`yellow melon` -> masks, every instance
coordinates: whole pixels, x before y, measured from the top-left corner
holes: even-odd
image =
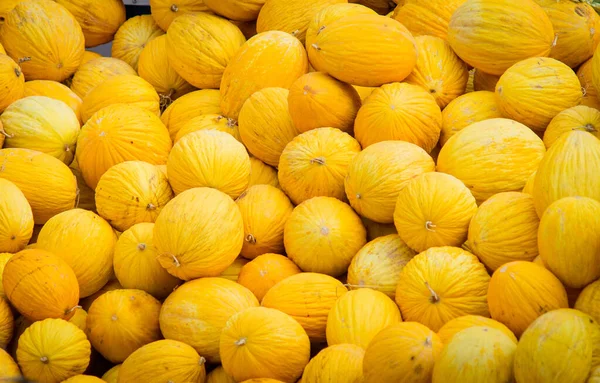
[[[566,109],[556,115],[548,125],[544,133],[543,141],[547,148],[550,148],[555,141],[563,134],[573,130],[580,130],[588,132],[600,139],[600,110],[583,105],[579,105],[571,108]]]
[[[159,326],[159,312],[161,308],[160,302],[148,294],[140,290],[128,289],[118,289],[106,293],[98,297],[92,304],[88,312],[86,333],[93,347],[105,358],[114,363],[119,363],[124,361],[135,351],[144,345],[155,341],[161,338],[161,334]]]
[[[249,262],[249,260],[240,256],[238,256],[231,265],[228,266],[219,276],[219,277],[227,279],[234,282],[237,282],[239,274],[241,273],[241,269]]]
[[[327,318],[336,301],[346,293],[347,289],[341,282],[334,278],[323,274],[304,272],[287,277],[268,290],[261,303],[263,307],[267,307],[281,311],[293,317],[304,329],[312,341],[325,341]]]
[[[285,225],[284,237],[285,249],[290,259],[304,271],[326,274],[337,277],[345,273],[353,257],[366,244],[366,232],[359,217],[350,206],[334,198],[328,197],[315,197],[303,202],[294,209]]]
[[[192,118],[207,114],[220,114],[220,95],[219,90],[207,89],[190,92],[189,93],[177,99],[162,113],[161,118],[162,121],[169,131],[172,141],[176,138],[178,131]]]
[[[244,234],[243,220],[239,209],[233,200],[224,193],[212,188],[193,188],[182,193],[174,198],[165,206],[155,223],[154,232],[154,243],[158,252],[158,259],[162,266],[171,274],[181,279],[186,280],[209,276],[217,276],[227,268],[238,256],[243,246]]]
[[[360,144],[348,134],[334,128],[327,127],[310,130],[297,136],[285,146],[279,161],[278,176],[280,185],[294,203],[298,204],[317,196],[324,196],[337,198],[345,201],[344,180],[348,171],[348,166],[360,151]]]
[[[531,57],[544,57],[549,55],[556,42],[553,26],[543,9],[532,0],[517,2],[510,0],[468,0],[456,9],[450,20],[448,32],[448,40],[454,51],[466,62],[479,70],[489,74],[500,75],[515,63]]]
[[[265,0],[203,0],[208,9],[231,20],[242,21],[252,21],[257,19],[260,10],[265,3]]]
[[[483,70],[474,69],[474,77],[473,81],[474,91],[486,91],[495,92],[496,85],[499,80],[500,76],[498,75],[488,74],[482,71]]]
[[[363,363],[364,382],[368,383],[400,381],[413,382],[430,382],[434,364],[442,351],[443,345],[438,336],[426,326],[416,322],[403,322],[388,327],[376,335],[366,348]]]
[[[102,380],[103,380],[108,383],[118,383],[118,375],[122,364],[117,364],[102,375]]]
[[[419,52],[416,65],[411,74],[407,77],[405,81],[411,84],[418,85],[426,89],[435,99],[439,107],[443,108],[451,101],[464,93],[468,81],[469,75],[467,66],[454,52],[448,43],[444,40],[438,37],[430,36],[419,36],[415,38],[418,53]]]
[[[424,251],[432,247],[447,246],[460,246],[467,238],[468,228],[472,217],[477,211],[477,203],[470,191],[461,181],[452,176],[442,173],[430,172],[419,175],[409,182],[399,193],[394,212],[394,224],[402,240],[410,247],[418,252]]]
[[[257,257],[243,266],[236,281],[252,291],[260,302],[268,291],[275,285],[282,280],[292,275],[302,272],[295,263],[285,256],[277,254],[262,254]]]
[[[45,153],[57,158],[68,165],[72,162],[75,152],[75,146],[79,132],[80,124],[75,112],[64,102],[43,96],[30,96],[16,101],[9,106],[0,117],[6,137],[3,147],[10,148],[25,148]]]
[[[43,0],[27,0],[16,3],[12,11],[4,15],[0,41],[8,54],[12,58],[21,66],[24,75],[30,80],[51,80],[61,82],[71,76],[78,68],[82,60],[84,52],[84,36],[80,26],[76,19],[67,9],[53,1]]]
[[[183,14],[210,11],[203,0],[179,0],[175,1],[171,0],[150,0],[149,3],[151,11],[151,14],[157,24],[163,31],[167,31],[170,25],[175,18]]]
[[[515,121],[502,118],[495,118],[474,123],[460,131],[447,141],[440,151],[437,164],[437,171],[450,174],[461,180],[471,191],[479,203],[484,201],[493,195],[501,192],[522,190],[528,177],[535,171],[545,153],[545,148],[541,139],[527,127]]]
[[[255,185],[268,185],[280,188],[278,177],[277,170],[258,159],[254,157],[250,157],[251,167],[251,171],[250,180],[248,186],[249,188]]]
[[[432,382],[438,383],[447,382],[457,383],[470,382],[482,382],[501,383],[511,381],[513,377],[513,363],[517,346],[515,341],[500,330],[495,328],[478,326],[465,329],[457,334],[446,344],[435,365],[433,372]]]
[[[591,283],[583,289],[576,301],[574,308],[583,312],[593,317],[597,322],[600,317],[600,307],[597,302],[600,302],[600,281],[596,281]]]
[[[71,90],[82,99],[90,92],[109,78],[114,76],[126,74],[131,75],[137,75],[136,71],[126,62],[117,58],[107,57],[97,57],[81,65],[73,77],[70,86]]]
[[[45,80],[33,80],[25,83],[25,90],[24,97],[33,96],[46,96],[63,102],[71,108],[81,123],[81,116],[80,111],[82,103],[82,99],[68,87],[58,82]]]
[[[264,88],[273,87],[289,88],[296,79],[308,71],[308,61],[306,51],[299,40],[287,33],[280,31],[271,31],[258,34],[247,41],[233,56],[224,72],[220,86],[221,98],[220,108],[226,117],[237,119],[244,103],[252,94]]]
[[[188,189],[200,187],[210,187],[219,190],[233,198],[237,198],[248,186],[251,167],[248,154],[243,145],[230,134],[215,130],[201,130],[183,136],[174,146],[168,157],[167,166],[167,175],[174,192],[178,194]]]
[[[0,297],[2,298],[6,297],[2,283],[2,275],[4,268],[6,264],[13,255],[13,253],[0,253]]]
[[[236,381],[225,372],[224,368],[220,365],[219,365],[208,374],[206,378],[206,383],[236,383]]]
[[[24,88],[25,80],[22,71],[15,61],[4,53],[5,54],[0,54],[0,84],[4,90],[2,96],[0,96],[0,112],[4,111],[7,107],[17,100],[25,96],[25,86]],[[0,146],[1,148],[1,143],[4,138],[0,138]]]
[[[210,129],[218,130],[232,135],[236,140],[241,141],[238,125],[237,121],[223,116],[219,114],[205,114],[193,118],[183,125],[175,137],[174,142],[178,141],[187,134],[201,130]]]
[[[455,335],[468,328],[475,327],[480,327],[493,328],[499,330],[511,339],[516,345],[517,339],[510,329],[500,322],[486,317],[475,315],[466,315],[454,319],[448,322],[438,330],[437,334],[444,344],[449,344]]]
[[[3,297],[0,297],[0,350],[6,348],[12,338],[14,329],[14,317],[8,300]]]
[[[321,351],[314,357],[310,360],[303,373],[301,382],[312,383],[317,383],[330,381],[343,382],[361,382],[363,377],[362,368],[363,360],[365,352],[363,348],[353,344],[337,344],[326,348]]]
[[[239,133],[242,141],[252,155],[272,166],[278,166],[281,153],[285,147],[298,133],[288,110],[288,90],[283,88],[264,88],[251,95],[241,109],[239,116]]]
[[[114,37],[111,53],[113,57],[123,60],[128,64],[137,72],[138,66],[139,56],[148,42],[157,37],[164,34],[163,30],[157,25],[151,15],[143,15],[130,18],[124,23],[120,27]]]
[[[112,275],[113,255],[117,238],[111,226],[103,219],[92,212],[81,209],[72,209],[52,217],[43,227],[38,237],[36,248],[50,251],[65,261],[74,270],[80,289],[80,297],[86,297],[95,293],[107,283]]]
[[[15,253],[25,248],[29,241],[33,233],[34,220],[32,210],[25,196],[15,184],[5,178],[0,178],[0,252],[5,253]]]
[[[21,378],[21,372],[17,364],[13,359],[10,354],[5,351],[4,349],[0,349],[0,376],[6,377],[9,379],[17,380]]]
[[[126,161],[110,167],[100,178],[95,190],[95,203],[99,214],[118,230],[123,231],[138,223],[145,222],[154,222],[162,209],[174,196],[166,176],[157,166],[141,161]]]
[[[197,13],[188,13],[176,18],[169,27],[166,40],[169,63],[181,77],[194,86],[200,88],[219,88],[223,72],[238,50],[247,40],[238,28],[223,18],[204,12]]]
[[[77,181],[67,166],[59,160],[49,155],[31,150],[15,148],[16,149],[0,149],[0,177],[13,182],[21,191],[27,199],[32,209],[35,224],[44,224],[48,219],[61,212],[71,209],[75,206],[77,195]]]
[[[345,191],[351,206],[362,216],[380,223],[392,223],[394,209],[399,192],[413,178],[423,173],[434,171],[435,167],[433,159],[422,149],[416,145],[407,142],[397,141],[387,141],[374,144],[363,150],[353,159],[348,168],[348,174],[345,180]]]
[[[598,97],[598,93],[597,89],[594,85],[593,80],[593,74],[592,61],[594,59],[590,58],[579,67],[576,73],[579,79],[581,85],[583,89],[583,97],[580,105],[588,106],[596,109],[600,109],[600,100]]]
[[[221,361],[219,353],[219,342],[221,333],[230,317],[251,307],[258,307],[259,303],[251,291],[236,283],[222,278],[202,278],[185,283],[168,296],[162,307],[159,320],[162,333],[166,338],[181,341],[191,346],[211,363],[217,363]]]
[[[77,69],[81,68],[82,65],[94,59],[102,57],[99,53],[93,51],[87,50],[85,51],[84,52],[83,58],[82,60],[79,68]]]
[[[489,119],[502,117],[494,93],[487,91],[475,91],[458,97],[449,103],[442,112],[442,128],[440,138],[440,145],[443,146],[450,138],[463,129],[473,123]]]
[[[407,27],[412,34],[416,36],[427,35],[435,36],[442,39],[447,40],[448,34],[448,26],[451,16],[456,10],[466,0],[452,0],[448,1],[442,0],[404,0],[396,2],[399,5],[395,9],[392,17]]]
[[[496,85],[496,95],[500,111],[507,117],[522,123],[534,130],[545,130],[550,121],[561,111],[579,104],[583,95],[581,86],[577,77],[571,68],[555,59],[539,57],[524,60],[508,68]]]
[[[244,224],[244,244],[241,251],[242,256],[249,259],[253,259],[260,255],[268,253],[279,253],[284,251],[284,228],[289,217],[293,209],[293,205],[285,194],[278,188],[268,185],[257,185],[249,188],[236,199],[236,203],[241,213]]]

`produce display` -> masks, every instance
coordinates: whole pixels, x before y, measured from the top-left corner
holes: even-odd
[[[131,17],[122,0],[0,0],[0,382],[80,383],[599,383],[600,375],[600,0],[149,0],[149,14]],[[88,50],[110,42],[110,58]]]

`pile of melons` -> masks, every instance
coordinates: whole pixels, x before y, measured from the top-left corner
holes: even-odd
[[[150,0],[151,14],[128,18],[122,0],[0,0],[0,380],[48,383],[296,383],[599,383],[600,379],[600,50],[600,3],[584,0]],[[84,50],[112,42],[112,58]]]

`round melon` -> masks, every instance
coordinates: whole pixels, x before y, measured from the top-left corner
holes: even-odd
[[[5,178],[0,178],[0,253],[15,253],[25,248],[33,234],[34,220],[32,210],[25,196],[15,184]]]
[[[500,77],[495,90],[499,108],[503,115],[516,121],[520,122],[537,131],[543,131],[554,117],[563,110],[579,105],[583,95],[581,86],[575,72],[566,65],[555,59],[541,57],[537,57],[521,61],[507,69],[505,73]]]
[[[112,228],[104,219],[92,212],[81,209],[73,209],[59,214],[51,218],[43,227],[38,236],[36,248],[48,251],[55,254],[66,262],[74,271],[78,281],[80,297],[86,297],[96,292],[106,284],[112,276],[113,255],[117,238]]]
[[[302,382],[309,382],[322,383],[329,382],[361,382],[363,377],[362,366],[365,352],[362,347],[352,344],[337,344],[326,348],[321,351],[314,357],[310,360],[303,373]]]
[[[179,98],[169,105],[165,111],[161,114],[161,119],[168,130],[172,140],[176,138],[178,132],[186,123],[195,117],[207,114],[220,114],[220,95],[219,90],[209,89],[205,89],[191,92]]]
[[[113,104],[99,111],[84,125],[78,138],[76,154],[79,167],[86,182],[91,188],[95,189],[103,174],[114,165],[127,161],[144,161],[155,165],[166,164],[168,155],[171,149],[171,141],[167,130],[158,117],[148,111],[133,105]]]
[[[6,298],[6,296],[3,288],[2,279],[2,275],[5,265],[14,254],[12,253],[0,253],[0,298]]]
[[[249,262],[249,260],[240,256],[238,256],[231,265],[230,265],[218,276],[234,282],[237,282],[239,274],[241,273],[241,269]]]
[[[517,339],[511,330],[503,324],[493,319],[477,315],[467,315],[465,316],[458,317],[448,322],[440,328],[437,334],[445,345],[450,343],[454,336],[466,329],[474,327],[482,327],[491,328],[499,330],[511,339],[516,345]]]
[[[202,130],[215,129],[227,133],[233,136],[236,140],[241,141],[238,125],[237,121],[223,116],[219,114],[205,114],[193,118],[183,125],[177,134],[174,140],[175,143],[187,134]]]
[[[345,187],[346,195],[352,207],[359,215],[380,223],[392,223],[395,206],[399,193],[408,183],[411,179],[425,172],[431,172],[435,170],[434,160],[421,148],[411,143],[400,141],[384,141],[370,146],[359,153],[351,162],[348,168],[348,173],[345,179]]]
[[[279,160],[278,177],[281,187],[295,204],[299,204],[311,198],[319,196],[332,197],[345,201],[344,181],[346,177],[349,165],[361,150],[360,144],[348,134],[334,128],[327,127],[308,131],[297,136],[286,145]]]
[[[538,254],[538,237],[539,219],[535,210],[533,197],[528,194],[516,192],[505,192],[494,195],[480,206],[470,223],[468,239],[469,247],[490,270],[494,271],[504,264],[513,261],[532,261]]]
[[[412,179],[399,193],[394,213],[394,224],[402,240],[410,247],[419,253],[432,247],[449,246],[460,246],[467,238],[469,224],[473,216],[477,211],[476,201],[468,188],[458,179],[450,175],[442,173],[431,172],[420,175]]]
[[[319,33],[326,28],[332,23],[346,16],[365,15],[376,15],[377,13],[373,10],[361,4],[357,4],[341,2],[337,2],[324,8],[315,14],[310,21],[307,28],[305,46],[311,46],[315,41]]]
[[[266,0],[203,0],[208,9],[228,19],[238,21],[253,21],[257,19],[259,12],[265,3]]]
[[[23,73],[28,80],[50,80],[62,82],[72,75],[78,68],[83,58],[84,50],[84,36],[81,28],[75,17],[65,8],[53,1],[45,0],[26,0],[16,3],[12,11],[4,15],[0,40],[4,48],[10,57],[21,66]]]
[[[303,132],[322,127],[330,127],[337,128],[345,132],[352,133],[356,116],[361,105],[361,101],[357,91],[350,85],[342,82],[324,73],[318,72],[311,72],[302,76],[295,81],[290,88],[288,98],[289,112],[298,131]]]
[[[58,82],[45,80],[34,80],[25,82],[25,90],[24,97],[35,96],[42,96],[49,97],[53,99],[61,101],[68,105],[73,111],[80,122],[81,122],[81,115],[80,111],[82,103],[82,99],[68,87]]]
[[[519,338],[533,321],[541,315],[549,311],[568,307],[567,294],[559,279],[554,276],[550,271],[531,262],[523,261],[515,261],[503,265],[494,272],[490,281],[488,295],[489,312],[492,318],[504,324]]]
[[[325,341],[327,318],[336,301],[346,293],[347,289],[339,280],[323,274],[304,272],[287,277],[274,286],[267,292],[262,301],[262,306],[278,310],[291,316],[302,326],[312,341]]]
[[[345,273],[352,259],[356,254],[366,243],[366,231],[359,217],[350,206],[336,199],[329,197],[317,197],[307,200],[294,208],[285,225],[284,236],[285,249],[290,259],[304,271],[326,274],[336,277]]]
[[[597,261],[600,257],[600,202],[591,198],[581,197],[565,197],[551,204],[545,211],[541,218],[538,237],[539,254],[547,268],[560,279],[564,286],[570,288],[583,288],[600,277],[600,265]]]
[[[246,41],[245,37],[237,27],[225,19],[205,12],[188,13],[176,18],[169,27],[166,39],[168,62],[179,75],[193,86],[200,88],[219,88],[224,71],[238,50]]]
[[[366,348],[363,363],[363,371],[365,383],[401,381],[425,383],[430,381],[435,362],[438,358],[443,348],[443,344],[437,335],[427,327],[417,322],[404,322],[387,327],[376,335]]]
[[[392,16],[396,20],[405,25],[414,36],[431,35],[442,39],[447,40],[448,36],[448,26],[452,15],[456,10],[466,0],[403,0],[396,8]]]
[[[289,88],[296,79],[308,71],[308,63],[307,54],[301,42],[290,34],[280,31],[271,31],[258,34],[247,41],[233,56],[224,72],[220,86],[221,98],[220,108],[226,117],[237,119],[246,100],[254,93],[264,88],[273,87]]]
[[[597,321],[600,317],[600,281],[596,281],[591,283],[582,290],[576,301],[574,308],[591,316]]]
[[[264,88],[251,95],[242,106],[239,115],[239,132],[241,140],[252,155],[271,166],[278,166],[281,154],[288,143],[297,136],[298,132],[288,110],[288,90],[283,88]]]
[[[162,30],[166,32],[174,19],[179,16],[184,14],[209,11],[209,9],[203,0],[150,0],[149,3],[151,11],[151,14],[154,20]]]
[[[485,268],[474,255],[460,248],[452,247],[435,247],[417,255],[408,262],[401,272],[396,292],[395,299],[400,308],[404,321],[416,321],[426,325],[436,332],[447,322],[457,317],[465,315],[475,315],[488,316],[487,292],[490,278]],[[457,284],[458,279],[461,283]]]
[[[235,202],[224,193],[212,188],[193,188],[178,195],[165,206],[155,223],[154,232],[154,243],[158,252],[158,259],[162,266],[171,274],[181,279],[186,280],[210,276],[217,276],[229,266],[236,258],[242,249],[244,238],[244,229],[242,216]]]
[[[260,160],[254,157],[250,157],[251,169],[251,173],[248,188],[257,185],[269,185],[280,189],[277,171],[276,169],[266,164]]]
[[[258,307],[259,303],[251,291],[236,283],[222,278],[202,278],[185,283],[168,296],[161,309],[159,322],[162,334],[168,339],[178,340],[191,346],[211,363],[220,363],[219,346],[220,335],[230,317],[251,307]]]
[[[598,96],[598,92],[593,82],[593,68],[592,66],[593,58],[591,58],[585,62],[578,68],[576,73],[578,77],[584,93],[582,98],[581,105],[592,107],[590,108],[600,109],[600,99]]]
[[[499,80],[500,76],[486,73],[481,70],[474,69],[474,74],[473,83],[474,91],[486,91],[495,92],[496,85]]]
[[[162,338],[159,326],[159,314],[161,307],[160,302],[144,291],[132,289],[118,289],[103,294],[96,299],[89,308],[86,324],[87,328],[86,333],[93,347],[106,359],[114,363],[124,362],[134,351],[147,344]]]
[[[94,59],[102,57],[99,53],[93,51],[87,50],[85,50],[84,53],[83,58],[82,60],[79,68],[81,68],[82,65]]]
[[[121,75],[137,75],[137,73],[129,64],[122,60],[111,57],[97,57],[81,65],[73,77],[71,83],[70,87],[73,92],[82,99],[95,88],[111,77]]]
[[[249,262],[242,267],[236,280],[238,283],[252,291],[258,300],[261,301],[268,291],[279,282],[290,276],[300,273],[301,271],[295,263],[288,258],[282,255],[269,253],[260,255]]]
[[[247,152],[243,145],[230,134],[215,130],[201,130],[186,135],[175,144],[169,155],[167,163],[167,175],[174,192],[179,194],[191,188],[204,187],[210,187],[218,190],[236,199],[248,186],[251,168],[249,157]]]
[[[80,129],[79,121],[75,113],[66,103],[44,96],[30,96],[16,101],[9,106],[0,117],[0,122],[3,126],[5,137],[4,148],[25,148],[48,154],[60,160],[69,166],[75,156],[75,146]]]
[[[364,148],[381,141],[396,140],[409,142],[419,146],[429,153],[436,145],[440,136],[442,125],[442,115],[434,97],[427,91],[420,86],[404,83],[393,83],[384,85],[374,91],[365,101],[358,113],[355,123],[355,134],[357,139]]]
[[[10,354],[3,349],[0,349],[0,376],[3,376],[9,379],[17,380],[21,378],[21,372],[18,365],[13,359]]]
[[[4,293],[14,307],[25,317],[33,321],[49,318],[62,318],[67,320],[73,315],[79,301],[79,288],[75,274],[68,264],[57,256],[45,250],[29,249],[20,252],[11,257],[4,267],[2,279]]]
[[[163,30],[157,25],[151,15],[143,15],[130,18],[124,23],[120,27],[114,37],[111,50],[111,56],[122,60],[128,64],[137,72],[138,66],[139,57],[145,46],[153,39],[164,34]]]
[[[103,380],[108,383],[118,383],[118,377],[120,369],[122,365],[123,364],[117,364],[102,375],[102,380]]]
[[[0,112],[2,112],[10,105],[17,100],[25,96],[25,80],[21,69],[13,59],[4,53],[0,55],[0,86],[4,89],[3,93],[0,97]],[[3,139],[4,137],[0,139],[0,146]]]
[[[517,2],[510,0],[467,0],[451,15],[448,31],[448,40],[453,50],[468,64],[488,74],[500,75],[514,64],[531,57],[545,57],[549,55],[552,49],[556,44],[554,30],[550,20],[542,8],[532,0]]]
[[[99,214],[118,230],[123,232],[138,223],[155,221],[162,209],[173,198],[173,192],[168,182],[167,177],[157,166],[141,161],[126,161],[110,167],[100,178],[95,190],[95,203]]]
[[[296,320],[280,311],[263,307],[256,307],[247,309],[232,316],[227,322],[221,334],[220,341],[220,355],[225,372],[239,382],[259,377],[282,380],[292,382],[296,381],[301,375],[310,358],[310,341],[305,331]]]
[[[139,223],[132,226],[123,232],[116,243],[113,261],[115,275],[120,284],[127,289],[136,289],[145,291],[158,299],[166,298],[180,283],[180,280],[168,273],[157,260],[157,249],[154,247],[153,236],[154,223]]]
[[[590,133],[600,139],[600,110],[593,107],[589,107],[584,105],[580,105],[566,109],[556,115],[548,125],[544,133],[543,140],[547,149],[551,147],[556,140],[563,134],[573,130],[578,130]]]
[[[474,123],[454,135],[442,148],[438,157],[437,170],[454,176],[463,182],[471,191],[479,204],[493,195],[502,192],[522,190],[528,178],[537,168],[545,153],[545,148],[541,139],[526,126],[512,120],[501,118],[495,118]]]

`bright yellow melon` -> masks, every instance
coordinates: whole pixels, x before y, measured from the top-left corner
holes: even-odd
[[[81,98],[83,98],[91,91],[110,77],[126,74],[131,75],[137,75],[136,71],[126,62],[117,58],[107,57],[97,57],[81,65],[73,77],[70,87],[73,92]]]
[[[502,118],[495,118],[474,123],[460,131],[447,141],[441,150],[438,158],[437,171],[450,174],[461,180],[471,191],[479,203],[484,201],[493,195],[501,192],[522,190],[528,177],[535,171],[545,153],[545,148],[541,139],[527,127],[517,122]]]
[[[438,330],[438,335],[444,344],[448,344],[455,335],[468,328],[475,327],[480,327],[493,328],[501,331],[512,340],[516,345],[517,339],[510,329],[503,324],[490,318],[476,315],[466,315],[454,319],[448,322]]]
[[[345,201],[344,180],[348,171],[348,166],[361,150],[360,144],[348,134],[334,128],[327,127],[310,130],[297,136],[285,146],[280,158],[278,177],[281,187],[295,204],[299,204],[313,197],[322,196],[333,197]]]
[[[49,155],[31,150],[15,148],[16,149],[0,149],[0,177],[13,182],[23,193],[30,205],[33,213],[35,224],[44,224],[48,219],[61,212],[71,209],[75,206],[77,195],[77,183],[75,177],[66,165],[59,160]]]
[[[8,55],[20,65],[27,80],[51,80],[61,82],[71,76],[78,68],[82,60],[84,52],[84,36],[80,26],[76,19],[67,9],[53,1],[45,0],[27,0],[18,2],[13,10],[4,16],[0,40]]]
[[[179,130],[192,118],[207,114],[220,114],[220,94],[218,90],[208,89],[191,92],[174,101],[161,115],[161,119],[169,131],[172,140],[174,140]]]
[[[296,79],[308,71],[308,61],[306,51],[299,40],[287,33],[279,31],[271,31],[258,34],[247,41],[233,56],[224,72],[220,86],[221,98],[220,106],[223,113],[230,118],[237,119],[244,103],[252,94],[264,88],[273,87],[289,88]]]
[[[209,11],[209,9],[206,5],[203,0],[150,0],[151,14],[157,24],[163,31],[167,31],[170,25],[175,18],[183,14]]]
[[[251,171],[250,180],[248,186],[249,188],[255,185],[268,185],[280,188],[278,177],[277,170],[258,159],[254,157],[250,157],[251,167]]]
[[[9,379],[17,380],[21,378],[21,372],[17,364],[13,359],[10,354],[5,351],[4,349],[0,349],[0,376],[6,377]]]
[[[209,276],[217,276],[231,264],[239,254],[243,245],[244,230],[242,217],[238,207],[232,199],[224,193],[212,188],[193,188],[178,195],[165,206],[155,223],[154,232],[154,243],[158,251],[158,259],[162,266],[171,274],[181,279],[186,280]]]
[[[390,326],[378,333],[366,348],[363,363],[364,383],[389,382],[412,382],[425,383],[430,381],[435,362],[438,358],[443,348],[443,344],[437,335],[427,327],[417,322],[405,322]]]
[[[14,317],[8,299],[0,296],[0,350],[6,349],[13,335],[14,327]]]
[[[74,111],[64,102],[43,96],[30,96],[16,101],[9,106],[2,114],[0,118],[6,137],[3,147],[10,148],[25,148],[45,153],[57,158],[68,165],[72,162],[75,152],[75,146],[80,129],[80,123]]]
[[[17,100],[25,96],[25,88],[24,86],[25,80],[21,69],[14,60],[5,54],[0,54],[0,85],[4,89],[0,98],[0,112],[5,110],[10,105]],[[3,138],[0,138],[0,148],[2,143]]]
[[[573,130],[579,130],[588,132],[600,139],[600,110],[583,105],[579,105],[568,109],[566,109],[559,113],[552,119],[544,133],[543,141],[547,148],[550,148],[555,141],[563,134]]]
[[[126,161],[110,167],[100,178],[95,191],[95,203],[99,214],[118,230],[123,231],[138,223],[145,222],[154,222],[162,209],[174,196],[166,176],[157,166],[141,161]]]
[[[432,95],[420,86],[404,83],[393,83],[384,85],[372,93],[365,101],[358,113],[355,123],[355,134],[357,139],[364,148],[381,141],[398,140],[409,142],[419,146],[429,153],[434,148],[438,141],[442,125],[442,117],[440,109]]]
[[[84,53],[82,61],[79,68],[81,68],[82,65],[94,59],[102,57],[99,53],[93,51],[87,50],[83,52]]]
[[[247,187],[249,182],[251,166],[248,154],[243,145],[230,134],[215,130],[200,130],[184,136],[174,145],[167,162],[167,175],[174,192],[178,194],[188,189],[200,187],[210,187],[219,190],[233,198],[237,198]]]
[[[399,193],[394,213],[394,224],[402,240],[410,247],[419,253],[432,247],[447,246],[459,246],[466,241],[470,220],[477,211],[477,203],[470,191],[461,181],[447,174],[434,172],[428,172],[414,178]]]
[[[191,346],[211,363],[217,363],[221,361],[219,353],[219,341],[221,333],[230,317],[251,307],[258,307],[259,303],[251,291],[236,283],[222,278],[201,278],[186,283],[175,290],[165,301],[162,307],[159,320],[162,333],[166,338],[181,341]]]
[[[450,102],[442,111],[442,128],[440,138],[440,145],[442,146],[453,136],[460,131],[473,123],[489,119],[502,117],[494,93],[487,91],[475,91],[461,96]]]
[[[367,231],[367,240],[370,241],[380,237],[392,234],[398,234],[393,223],[384,224],[376,222],[364,217],[360,217]]]
[[[448,32],[448,40],[454,51],[466,62],[477,69],[489,74],[500,75],[515,63],[531,57],[547,57],[556,43],[554,31],[550,20],[542,8],[532,0],[517,2],[510,0],[467,0],[454,12],[450,20]]]
[[[346,293],[347,289],[339,280],[323,274],[304,272],[287,277],[274,286],[267,292],[262,301],[261,306],[279,310],[293,317],[304,329],[312,341],[325,341],[327,318],[336,301]]]
[[[0,178],[0,253],[15,253],[25,248],[29,241],[33,233],[34,221],[32,210],[25,196],[17,186],[7,179]]]
[[[121,26],[115,35],[112,46],[111,52],[113,57],[123,60],[128,64],[137,72],[138,66],[139,56],[148,42],[157,37],[164,34],[163,30],[157,25],[151,15],[143,15],[130,18]]]
[[[487,91],[494,92],[496,85],[499,80],[500,76],[485,73],[482,70],[474,69],[474,76],[473,81],[474,91]]]
[[[241,257],[243,256],[238,256],[233,263],[228,266],[219,276],[220,277],[235,282],[237,282],[239,274],[240,274],[241,270],[249,261],[248,259]]]
[[[580,294],[575,303],[574,308],[583,312],[593,317],[597,322],[600,317],[600,281],[595,281],[590,284],[583,289]]]
[[[81,123],[81,116],[80,111],[82,103],[82,99],[68,87],[58,82],[45,80],[33,80],[25,83],[25,90],[24,97],[33,96],[46,96],[63,102],[71,108]]]
[[[594,85],[593,80],[593,71],[592,64],[593,58],[591,58],[588,60],[579,67],[576,73],[578,77],[584,93],[581,103],[583,105],[591,107],[596,109],[600,109],[600,100],[598,97],[598,93],[597,89]]]
[[[508,68],[496,85],[496,95],[500,111],[507,117],[522,123],[536,131],[545,130],[547,126],[554,117],[563,110],[579,105],[583,94],[579,80],[571,68],[555,59],[538,57],[524,60]]]
[[[515,341],[497,328],[476,326],[466,329],[457,334],[446,344],[435,365],[433,372],[432,383],[456,383],[479,382],[502,383],[513,380],[513,363],[517,346]]]
[[[600,166],[600,141],[590,133],[576,130],[561,135],[550,148],[539,165],[534,182],[533,195],[537,213],[541,217],[548,206],[561,198],[572,196],[590,197],[600,201],[600,179],[597,175],[597,170]]]
[[[148,111],[133,105],[113,104],[97,112],[83,127],[78,138],[76,155],[78,164],[85,180],[88,185],[95,189],[102,175],[112,166],[125,161],[144,161],[155,165],[166,164],[168,155],[172,144],[167,130],[158,117]]]
[[[275,285],[282,280],[292,275],[302,272],[295,263],[285,256],[277,254],[262,254],[257,257],[243,266],[236,281],[252,291],[260,302],[268,291]]]
[[[439,107],[443,108],[451,101],[464,93],[468,81],[469,75],[467,66],[454,52],[448,43],[444,40],[440,38],[432,36],[419,36],[415,38],[418,53],[419,52],[416,65],[412,72],[405,80],[408,83],[421,86],[429,92],[435,99]]]
[[[337,344],[326,348],[321,351],[314,357],[310,360],[303,373],[301,382],[308,383],[341,382],[362,382],[363,373],[362,367],[365,350],[361,347],[353,344]]]
[[[38,237],[36,248],[50,251],[65,261],[74,270],[80,289],[80,297],[86,297],[93,294],[102,288],[112,276],[113,255],[117,238],[111,226],[103,219],[92,212],[81,209],[72,209],[52,217],[43,227]]]
[[[176,18],[169,27],[166,40],[169,63],[181,77],[194,86],[200,88],[219,88],[223,72],[238,50],[246,41],[245,37],[237,27],[223,18],[204,12],[188,13]]]
[[[538,237],[539,253],[545,265],[553,274],[557,276],[566,287],[575,288],[582,288],[600,277],[600,265],[597,261],[600,256],[600,202],[590,198],[576,196],[563,198],[551,204],[545,211],[541,218]]]
[[[218,130],[229,134],[236,138],[236,140],[241,141],[238,125],[237,121],[223,116],[219,114],[205,114],[193,118],[183,125],[175,137],[174,142],[178,141],[187,134],[201,130],[210,129]]]
[[[400,23],[387,17],[376,15],[354,15],[340,18],[328,25],[318,33],[313,43],[307,47],[310,63],[319,71],[324,72],[339,80],[355,85],[364,86],[380,86],[388,83],[402,81],[409,75],[415,66],[417,59],[415,40],[407,29]],[[386,60],[363,60],[359,57],[376,57],[385,56]]]
[[[349,133],[353,132],[354,120],[361,105],[360,97],[353,87],[321,72],[312,72],[302,76],[294,82],[290,88],[288,100],[290,115],[298,131],[303,132],[322,127],[333,127]]]
[[[290,259],[304,271],[326,274],[336,277],[345,273],[353,257],[366,244],[366,232],[359,217],[350,206],[334,198],[328,197],[315,197],[303,202],[294,209],[285,225],[284,237],[285,249]]]
[[[531,262],[523,261],[515,261],[503,265],[494,272],[489,285],[488,298],[489,309],[492,318],[504,324],[519,338],[522,334],[533,321],[541,315],[549,311],[568,307],[567,295],[564,288],[559,279],[546,269]]]
[[[440,0],[405,0],[403,1],[397,1],[398,5],[395,10],[392,17],[407,27],[414,36],[428,35],[435,36],[442,39],[447,40],[448,34],[448,26],[451,17],[455,10],[466,0],[452,0],[448,1]]]
[[[284,251],[284,228],[289,217],[293,210],[293,206],[288,197],[278,188],[268,185],[257,185],[249,188],[236,199],[236,203],[241,212],[244,223],[244,244],[241,251],[241,255],[248,259],[253,259],[260,255],[268,253],[280,253]]]
[[[285,147],[298,133],[296,128],[288,111],[288,90],[283,88],[264,88],[250,96],[242,108],[239,115],[239,133],[242,141],[252,155],[272,166],[278,166],[281,153]]]
[[[362,216],[381,223],[392,223],[394,210],[399,192],[413,178],[423,173],[434,171],[435,167],[433,159],[422,149],[416,145],[407,142],[397,141],[385,141],[370,146],[362,151],[353,159],[348,168],[348,174],[345,180],[345,191],[351,206]]]

